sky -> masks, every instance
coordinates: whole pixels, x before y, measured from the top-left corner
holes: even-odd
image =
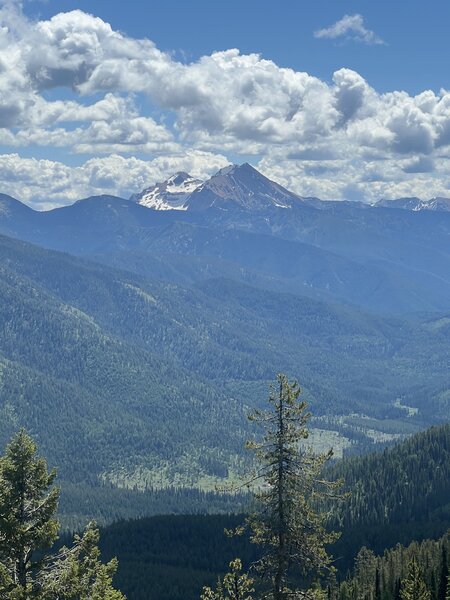
[[[126,197],[181,170],[205,179],[227,164],[249,162],[267,176],[303,196],[373,202],[383,198],[450,196],[450,78],[448,40],[449,0],[395,2],[384,0],[277,0],[228,0],[221,3],[202,0],[137,1],[71,0],[24,1],[0,0],[0,193],[9,194],[40,210],[62,205],[90,195],[109,193]]]

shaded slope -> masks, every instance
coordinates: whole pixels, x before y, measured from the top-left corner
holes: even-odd
[[[90,257],[108,264],[178,283],[188,284],[211,277],[225,277],[249,282],[262,288],[291,292],[352,304],[382,313],[401,314],[420,311],[446,311],[450,306],[450,213],[426,211],[413,212],[340,203],[320,210],[299,201],[290,210],[269,206],[262,210],[236,208],[232,210],[209,209],[204,211],[155,211],[119,198],[104,196],[82,200],[71,206],[39,214],[25,207],[25,213],[15,212],[12,219],[0,215],[0,231],[50,248]]]

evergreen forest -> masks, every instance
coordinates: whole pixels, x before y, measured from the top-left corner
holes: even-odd
[[[23,430],[11,440],[0,460],[0,558],[2,599],[120,600],[123,593],[129,600],[227,598],[227,588],[238,584],[238,598],[265,598],[265,574],[260,582],[258,567],[262,560],[270,560],[264,572],[279,559],[277,554],[264,554],[273,545],[267,529],[275,523],[278,505],[269,488],[247,487],[247,493],[217,491],[211,498],[197,493],[198,514],[172,514],[118,521],[99,530],[90,523],[84,533],[70,532],[55,521],[59,491],[54,485],[56,472],[49,470],[32,439]],[[302,561],[318,562],[314,569],[296,569],[296,552],[285,563],[285,576],[296,588],[290,593],[285,586],[280,587],[279,597],[332,598],[336,600],[382,599],[387,600],[416,598],[419,590],[425,600],[447,600],[450,550],[450,476],[450,425],[433,427],[385,450],[370,454],[333,461],[330,453],[317,454],[296,444],[299,439],[309,437],[307,403],[298,401],[298,388],[288,387],[285,437],[287,454],[293,470],[301,460],[301,480],[294,479],[283,489],[288,507],[291,493],[294,500],[292,517],[300,528],[297,535]],[[273,419],[274,437],[270,428],[264,438],[270,444],[252,442],[256,451],[261,453],[263,476],[276,483],[270,466],[277,457],[279,434],[277,396],[271,396],[276,413],[258,410],[255,416],[265,426]],[[11,574],[19,563],[17,548],[28,549],[23,553],[26,584],[20,594]],[[306,521],[341,535],[322,532],[320,538],[304,536],[303,525]],[[183,513],[183,492],[179,497],[173,489],[168,495]],[[310,495],[317,481],[321,490],[327,480],[332,494],[317,491]],[[271,507],[275,511],[268,521],[259,506]],[[217,512],[221,497],[223,514],[205,514],[205,507]],[[95,499],[97,503],[107,502],[107,490],[103,487],[103,494]],[[239,530],[246,521],[250,526],[240,535],[229,535]],[[310,465],[310,480],[305,478],[305,465]],[[311,502],[303,504],[300,488]]]

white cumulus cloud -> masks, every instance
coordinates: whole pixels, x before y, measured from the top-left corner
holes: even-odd
[[[381,45],[386,43],[374,32],[365,26],[363,15],[358,14],[346,15],[341,19],[329,27],[327,28],[320,29],[314,32],[314,36],[319,39],[332,39],[343,38],[365,43],[371,45]]]
[[[0,8],[0,134],[5,172],[0,178],[1,190],[29,201],[47,199],[51,203],[94,193],[131,193],[178,169],[205,175],[226,164],[227,157],[234,161],[255,155],[254,164],[300,193],[330,198],[359,197],[366,200],[399,192],[409,195],[446,194],[450,153],[450,92],[425,90],[415,96],[403,91],[379,92],[357,72],[343,67],[328,82],[308,73],[284,67],[258,54],[242,54],[237,48],[214,53],[184,64],[157,48],[151,40],[133,38],[115,30],[102,19],[79,10],[57,14],[48,20],[28,21],[17,6],[10,3]],[[366,27],[361,15],[351,15],[315,35],[322,37],[352,36],[367,43],[381,43],[378,37]],[[59,160],[43,162],[19,157],[24,147],[29,155],[35,147]],[[82,167],[66,166],[65,162],[73,163],[75,154],[84,154]],[[22,189],[18,184],[21,173],[25,179]]]
[[[70,166],[58,161],[29,158],[24,158],[16,153],[0,155],[0,190],[39,209],[48,209],[73,202],[89,195],[108,194],[126,197],[143,189],[148,184],[163,180],[178,170],[187,171],[200,178],[206,178],[228,164],[227,158],[219,154],[214,155],[198,151],[188,151],[183,153],[166,156],[160,156],[150,161],[113,154],[106,157],[89,159],[79,166]]]

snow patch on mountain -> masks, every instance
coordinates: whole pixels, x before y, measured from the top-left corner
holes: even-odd
[[[374,206],[378,207],[402,209],[416,212],[425,210],[436,211],[450,212],[450,198],[438,197],[432,198],[429,200],[422,200],[416,197],[409,198],[403,198],[392,200],[382,200],[374,204]]]
[[[157,183],[137,194],[133,195],[130,199],[143,206],[157,210],[187,210],[185,203],[189,195],[199,187],[204,181],[194,178],[187,173],[183,172],[178,172],[165,181]]]

